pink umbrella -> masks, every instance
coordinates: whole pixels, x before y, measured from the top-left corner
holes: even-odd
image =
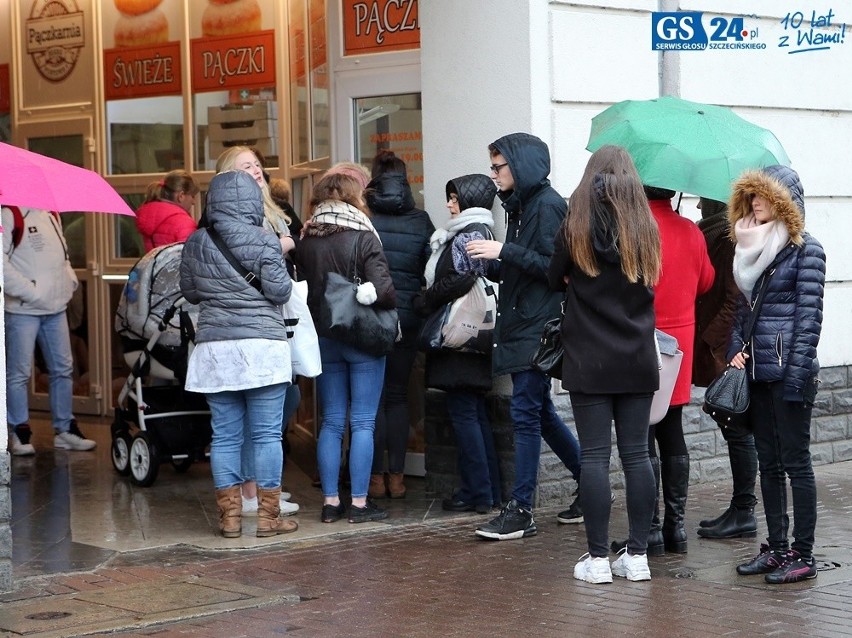
[[[96,212],[113,213],[133,216],[134,212],[108,182],[95,172],[4,143],[0,143],[0,204],[43,209],[60,212]]]

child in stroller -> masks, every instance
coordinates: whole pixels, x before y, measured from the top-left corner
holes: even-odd
[[[131,370],[117,399],[112,427],[111,460],[119,475],[130,475],[135,485],[150,486],[156,479],[160,463],[168,459],[179,473],[186,471],[194,460],[203,458],[211,439],[210,413],[204,396],[183,389],[189,352],[194,339],[194,326],[199,312],[180,295],[179,272],[183,242],[155,248],[140,259],[130,272],[116,311],[115,329],[121,339],[125,358]]]

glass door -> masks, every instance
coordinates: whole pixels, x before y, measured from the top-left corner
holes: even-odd
[[[99,297],[98,280],[95,276],[97,258],[94,252],[94,214],[82,212],[63,212],[60,216],[68,248],[69,258],[79,281],[79,285],[67,308],[72,354],[74,362],[73,409],[77,414],[100,414],[102,402],[99,369],[98,331],[103,330],[104,320],[97,313],[97,301]],[[93,153],[91,149],[92,132],[91,119],[80,119],[66,122],[22,125],[18,127],[20,143],[24,148],[83,168],[92,168]],[[49,410],[48,391],[48,374],[38,347],[35,352],[30,401],[30,409]]]

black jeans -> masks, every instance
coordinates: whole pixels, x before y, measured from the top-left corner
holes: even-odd
[[[754,437],[751,433],[743,435],[729,434],[726,429],[722,429],[722,434],[727,443],[732,474],[733,487],[731,505],[740,509],[746,509],[754,507],[756,503],[755,490],[755,484],[758,463]]]
[[[792,402],[783,400],[784,384],[780,382],[752,382],[750,387],[751,399],[749,411],[758,457],[761,489],[769,535],[768,544],[773,550],[784,551],[788,549],[787,477],[789,477],[792,491],[794,524],[792,548],[807,558],[812,554],[817,514],[816,486],[809,447],[812,408],[800,402]]]
[[[614,419],[617,445],[625,477],[629,535],[627,547],[630,554],[645,554],[655,500],[655,480],[648,453],[648,432],[652,394],[638,394],[594,395],[571,392],[570,396],[581,449],[580,499],[584,515],[589,552],[592,557],[607,557],[609,552],[608,533],[611,499],[609,472],[612,441],[611,432]]]
[[[416,355],[416,349],[401,348],[398,343],[395,348],[386,358],[384,385],[376,418],[374,437],[374,450],[371,474],[382,474],[384,467],[384,452],[388,451],[388,471],[392,473],[403,473],[410,427],[408,396],[409,379]]]

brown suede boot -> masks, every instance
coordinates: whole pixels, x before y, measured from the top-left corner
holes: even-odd
[[[387,484],[384,474],[371,474],[368,490],[368,497],[372,499],[383,498],[387,497]]]
[[[241,536],[241,524],[242,502],[240,490],[240,486],[236,485],[228,488],[216,490],[216,495],[220,530],[225,538],[237,538]]]
[[[406,493],[406,488],[403,482],[403,473],[389,473],[388,478],[388,489],[390,498],[395,499],[405,498]]]
[[[280,485],[279,487],[266,489],[257,487],[258,505],[257,537],[265,537],[294,532],[298,529],[298,523],[291,519],[280,519]]]

